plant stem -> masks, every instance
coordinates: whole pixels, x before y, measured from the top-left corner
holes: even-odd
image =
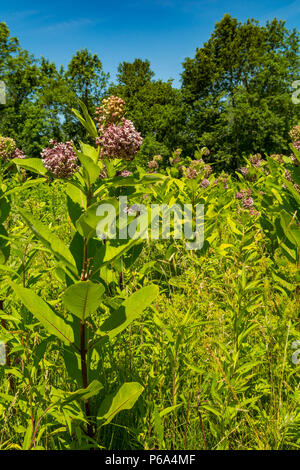
[[[11,366],[11,362],[9,352],[9,346],[7,342],[5,345],[5,348],[6,364],[9,368]],[[9,382],[11,391],[14,393],[14,385],[13,378],[11,374],[9,374],[8,377]],[[4,319],[1,319],[1,324],[4,329],[7,329],[6,322]],[[3,305],[4,301],[2,300],[0,300],[0,310],[4,311],[3,310]]]
[[[83,388],[88,388],[88,376],[87,361],[86,354],[87,356],[86,343],[86,328],[85,321],[83,318],[80,323],[80,346],[81,366],[82,380]],[[87,240],[88,239],[84,238],[83,259],[83,266],[81,276],[81,281],[86,281],[88,274],[88,251]],[[93,438],[95,433],[91,421],[91,415],[90,402],[88,398],[85,402],[85,413],[88,421],[87,428],[87,433],[89,437]]]
[[[86,357],[85,338],[86,334],[85,327],[85,323],[81,320],[80,327],[80,346],[81,362],[81,366],[82,378],[83,388],[87,388],[88,386],[88,381],[87,364]],[[93,427],[90,421],[91,413],[89,400],[85,400],[85,410],[86,416],[88,420],[87,430],[89,438],[94,436],[94,432]]]

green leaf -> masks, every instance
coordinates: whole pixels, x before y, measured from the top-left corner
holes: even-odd
[[[68,310],[79,318],[83,321],[92,313],[97,310],[101,302],[103,294],[105,290],[104,286],[100,284],[96,284],[89,280],[87,281],[81,281],[77,283],[70,286],[65,292],[63,296],[63,302],[65,306]]]
[[[69,393],[67,397],[60,403],[60,405],[64,405],[68,403],[77,399],[86,400],[96,395],[103,389],[103,385],[98,381],[97,380],[93,380],[88,386],[87,388],[83,388],[79,389],[74,392]]]
[[[294,217],[284,210],[282,210],[280,214],[280,223],[283,231],[285,235],[291,243],[297,247],[299,247],[300,245],[300,229],[296,223],[297,219],[294,218]]]
[[[131,409],[145,388],[140,384],[136,382],[129,382],[123,384],[119,389],[115,395],[109,395],[104,399],[99,408],[98,417],[104,420],[103,426],[109,424],[114,417],[121,411]]]
[[[20,213],[25,222],[32,231],[42,242],[46,247],[50,249],[55,256],[64,263],[64,265],[74,273],[77,274],[76,264],[72,255],[67,246],[53,233],[44,225],[33,217],[32,214],[19,210]]]
[[[12,282],[9,282],[15,293],[26,307],[42,324],[49,333],[54,335],[63,341],[64,343],[69,344],[69,343],[73,344],[74,340],[74,336],[73,331],[70,325],[66,324],[62,318],[56,315],[53,311],[43,299],[36,294],[30,289],[22,287]]]
[[[81,206],[77,203],[75,203],[67,194],[67,203],[68,213],[71,220],[75,228],[76,224],[76,222],[80,217],[82,214],[82,210]]]
[[[5,198],[1,198],[0,201],[0,223],[2,224],[7,218],[10,212],[10,202]]]
[[[1,224],[0,226],[0,264],[4,264],[8,259],[10,254],[10,245],[8,239],[8,235],[5,229]]]
[[[85,104],[82,100],[79,100],[79,103],[85,119],[88,125],[91,129],[92,131],[91,135],[95,137],[99,136],[98,135],[97,129],[95,123],[91,117],[88,112],[88,110]]]
[[[179,404],[168,407],[162,410],[159,414],[159,415],[161,418],[165,416],[178,408],[182,406],[182,403],[179,403]]]
[[[38,185],[46,181],[46,179],[44,178],[36,178],[34,179],[30,179],[22,184],[22,185],[17,186],[5,192],[4,196],[7,196],[12,194],[19,193],[24,190]]]
[[[282,287],[286,292],[289,295],[290,292],[294,290],[294,286],[289,282],[285,279],[283,275],[276,272],[272,271],[272,277],[274,281]]]
[[[99,157],[100,151],[99,146],[97,149],[87,144],[80,141],[80,147],[82,151],[82,153],[86,155],[92,159],[94,163],[97,163]]]
[[[105,245],[103,245],[99,251],[99,256],[101,256],[102,264],[110,262],[115,261],[123,255],[130,249],[135,245],[143,243],[143,240],[128,239],[130,241],[126,240],[122,241],[116,240],[117,241],[112,240],[108,240]]]
[[[96,236],[96,229],[99,222],[105,217],[111,217],[111,220],[114,221],[114,212],[107,216],[97,215],[97,210],[100,205],[108,204],[112,205],[115,209],[117,215],[119,205],[118,201],[114,198],[109,198],[93,204],[89,207],[87,211],[82,214],[76,223],[76,227],[79,233],[84,237],[88,239]]]
[[[83,102],[79,101],[80,105],[83,111],[83,113],[85,117],[85,120],[84,118],[77,110],[73,109],[72,110],[74,114],[83,126],[92,137],[97,137],[98,135],[97,129],[95,124],[91,117],[89,115],[86,107]]]
[[[22,168],[26,169],[38,174],[44,175],[47,173],[47,169],[45,168],[41,159],[39,158],[32,158],[20,159],[16,158],[11,161],[14,163],[18,166]]]
[[[80,152],[76,152],[77,156],[86,172],[87,173],[90,184],[92,184],[96,181],[100,174],[101,169],[99,165],[95,164],[93,160],[88,156]]]
[[[144,287],[140,289],[123,302],[116,312],[115,310],[112,315],[100,326],[100,331],[107,334],[110,339],[114,337],[122,331],[135,319],[148,307],[159,294],[159,288],[155,285],[150,285]]]

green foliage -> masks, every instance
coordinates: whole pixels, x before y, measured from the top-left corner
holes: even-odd
[[[297,362],[299,334],[300,231],[299,226],[300,152],[287,144],[286,127],[295,117],[287,101],[287,80],[293,79],[297,37],[276,20],[264,27],[251,20],[243,25],[226,15],[202,49],[197,50],[195,59],[186,59],[183,80],[184,104],[179,90],[174,90],[170,82],[154,81],[148,60],[121,64],[115,92],[126,99],[128,117],[136,120],[145,136],[143,148],[131,164],[132,175],[119,176],[129,165],[127,161],[102,159],[100,146],[95,144],[97,129],[90,114],[103,95],[107,78],[97,57],[84,50],[76,54],[66,72],[45,60],[38,62],[21,48],[4,23],[0,24],[0,76],[8,82],[10,102],[1,115],[0,127],[26,147],[29,158],[0,162],[0,341],[5,343],[5,364],[0,366],[0,448],[29,450],[122,449],[288,450],[300,448],[299,366]],[[100,204],[109,203],[120,215],[120,196],[127,195],[128,205],[152,204],[196,208],[198,204],[204,204],[204,240],[201,249],[187,250],[187,240],[175,236],[179,225],[172,216],[169,237],[162,238],[162,211],[157,216],[159,239],[103,239],[97,236],[98,224],[104,220],[110,226],[113,219],[96,211]],[[42,143],[52,137],[70,137],[72,131],[80,168],[67,180],[55,180],[38,158]],[[127,222],[116,221],[116,231],[148,220],[148,211],[128,215]],[[287,147],[286,155],[245,157],[255,150],[269,150]],[[146,173],[146,162],[161,154],[157,162],[164,173]],[[243,172],[215,174],[225,165],[234,167],[243,160]],[[230,127],[224,127],[231,115]],[[71,119],[70,108],[76,108]]]
[[[184,70],[182,75],[184,100],[190,108],[188,125],[193,136],[191,142],[194,147],[196,143],[207,146],[213,153],[214,159],[220,163],[220,167],[237,169],[241,155],[258,152],[265,153],[282,153],[287,147],[288,131],[299,118],[299,107],[294,105],[291,100],[292,84],[298,75],[297,61],[299,41],[296,31],[289,31],[284,27],[284,22],[276,19],[262,27],[254,20],[248,20],[242,24],[227,14],[216,26],[209,40],[197,52],[194,59],[187,58],[183,64]]]

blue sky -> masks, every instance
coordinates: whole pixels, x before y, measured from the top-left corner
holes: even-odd
[[[11,2],[1,2],[0,13],[0,21],[6,22],[12,34],[18,37],[22,46],[38,57],[42,55],[53,61],[58,65],[66,65],[77,49],[86,48],[100,57],[105,72],[109,72],[114,80],[119,63],[123,61],[132,61],[136,58],[149,59],[156,78],[166,79],[174,78],[174,85],[179,86],[180,82],[181,65],[185,58],[194,56],[196,47],[200,47],[209,37],[214,28],[215,23],[228,13],[242,21],[248,18],[257,18],[263,25],[267,19],[279,18],[286,20],[288,28],[300,28],[300,1],[256,0],[247,1],[241,0],[228,1],[212,0],[112,0],[108,1],[96,0],[79,0],[25,1],[15,0]]]

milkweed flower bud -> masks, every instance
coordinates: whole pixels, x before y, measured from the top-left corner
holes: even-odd
[[[148,162],[148,168],[151,169],[157,169],[159,166],[158,162],[154,160],[152,160]]]
[[[251,164],[256,167],[258,168],[260,167],[262,162],[261,155],[260,153],[256,153],[258,154],[251,155],[249,161],[250,159]]]
[[[300,142],[300,125],[298,125],[294,126],[290,131],[289,134],[291,138],[292,141],[296,141],[299,140]]]
[[[13,138],[8,137],[4,137],[0,136],[0,160],[6,162],[14,158],[26,158],[25,154],[20,149],[16,147],[16,143]]]
[[[237,170],[244,176],[247,176],[249,172],[249,169],[246,167],[242,167]]]
[[[272,154],[270,157],[279,163],[284,163],[284,161],[282,157],[283,157],[283,154]]]
[[[50,145],[54,145],[52,148],[48,147],[43,150],[41,154],[43,163],[46,169],[51,173],[57,178],[68,178],[72,177],[75,172],[79,169],[77,162],[78,162],[77,157],[72,145],[72,142],[60,143],[55,142],[57,141],[50,141]]]
[[[96,117],[96,121],[98,121],[98,127],[100,127],[105,123],[107,124],[112,123],[116,123],[121,120],[124,113],[124,109],[125,103],[123,99],[112,95],[109,98],[103,99],[101,106],[97,108],[95,113]]]
[[[12,155],[16,148],[16,144],[15,142],[12,138],[6,137],[0,137],[0,159],[4,161],[11,159]]]

